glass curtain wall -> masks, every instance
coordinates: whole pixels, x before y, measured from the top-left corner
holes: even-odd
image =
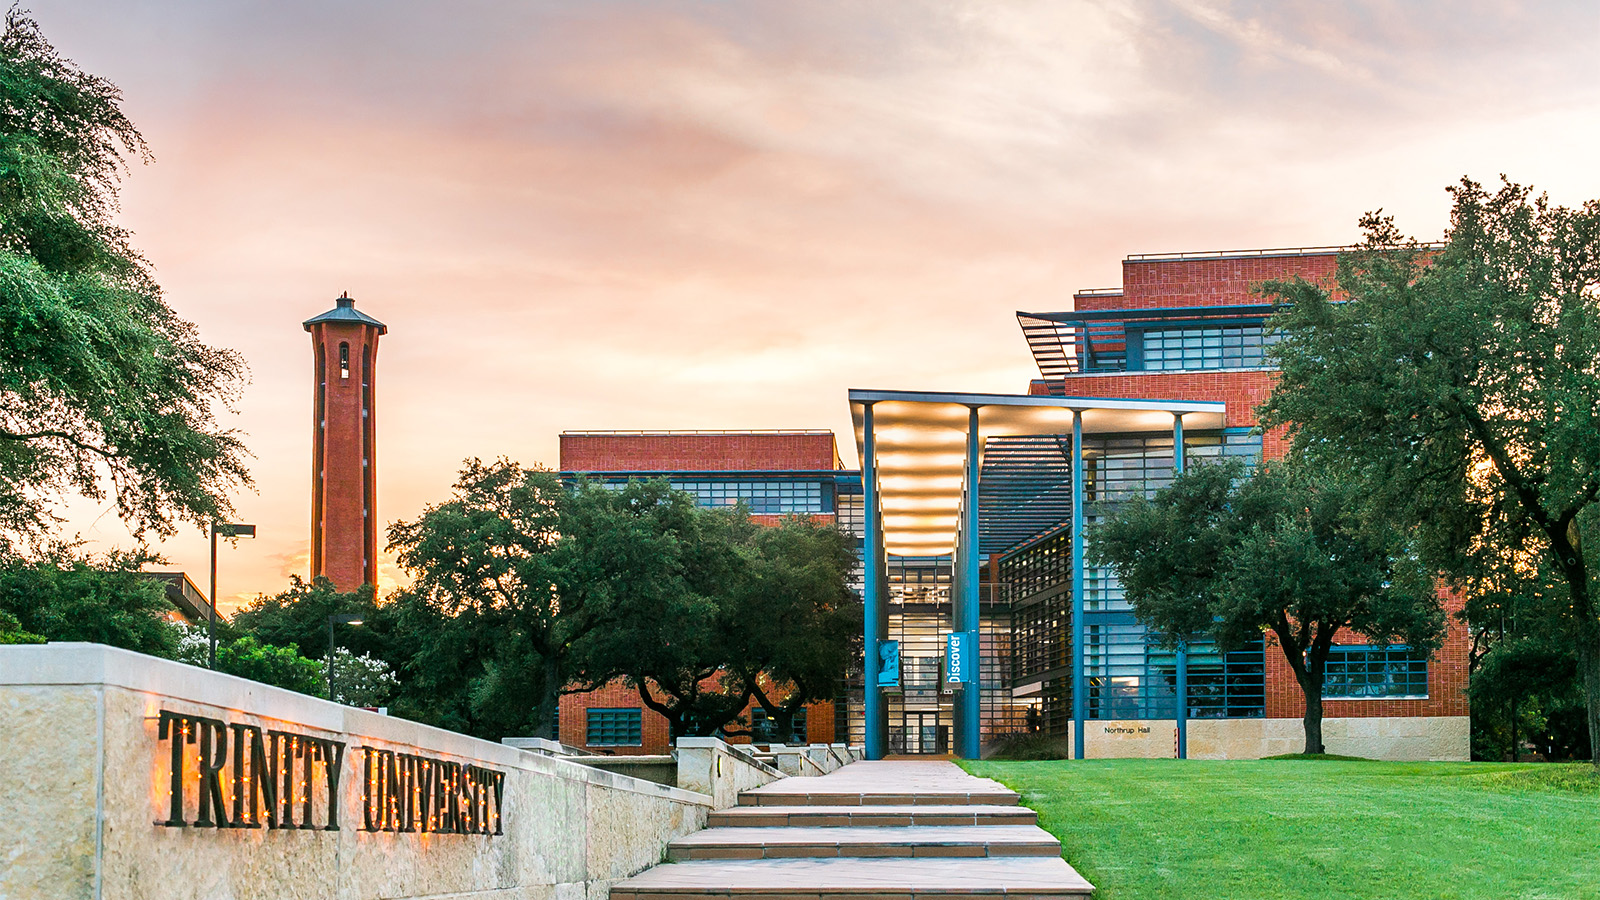
[[[899,692],[885,692],[888,715],[888,752],[892,754],[943,754],[951,751],[953,712],[952,694],[946,693],[941,676],[944,658],[944,636],[951,630],[953,610],[951,593],[953,566],[949,557],[920,558],[890,557],[887,566],[887,593],[889,620],[887,639],[899,642],[901,672]]]
[[[1011,680],[1017,699],[1036,708],[1015,730],[1037,730],[1065,736],[1071,723],[1072,671],[1071,523],[1064,528],[1001,557],[996,575],[1010,609],[1012,644]],[[1112,570],[1090,566],[1084,572],[1085,654],[1090,719],[1139,719],[1172,718],[1176,713],[1176,655],[1137,620]],[[1135,496],[1152,496],[1173,479],[1173,440],[1167,436],[1092,436],[1085,441],[1085,518],[1089,528]],[[1191,643],[1189,650],[1189,705],[1193,717],[1260,717],[1264,711],[1264,649],[1261,643],[1224,655],[1209,641]],[[1242,431],[1185,435],[1186,460],[1190,466],[1224,458],[1259,460],[1261,436]]]

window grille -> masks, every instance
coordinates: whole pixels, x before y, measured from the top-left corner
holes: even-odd
[[[640,746],[642,742],[642,712],[640,708],[591,708],[586,711],[586,743],[590,746]]]
[[[822,482],[788,481],[688,479],[673,477],[668,480],[672,488],[691,494],[697,506],[711,508],[733,506],[743,501],[753,515],[809,514],[833,512],[832,493]],[[627,480],[606,480],[600,486],[613,490],[620,490],[626,486]]]
[[[1427,673],[1427,657],[1402,645],[1383,646],[1363,645],[1336,645],[1331,648],[1325,672],[1323,696],[1327,698],[1426,698],[1428,694]]]
[[[1278,336],[1264,334],[1263,326],[1257,325],[1200,326],[1144,329],[1142,341],[1144,368],[1148,370],[1200,370],[1263,367],[1268,365],[1265,354],[1266,348],[1277,342]]]

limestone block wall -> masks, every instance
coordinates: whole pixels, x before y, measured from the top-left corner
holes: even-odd
[[[82,900],[302,897],[347,899],[470,896],[484,900],[605,900],[612,883],[659,862],[667,841],[703,827],[712,798],[138,654],[88,643],[0,647],[0,896]],[[163,713],[182,750],[181,827],[172,826],[172,737],[161,737]],[[434,780],[408,780],[401,761],[396,791],[383,791],[385,759],[410,760],[414,776],[427,764]],[[274,783],[280,827],[266,827],[273,806],[251,776]],[[273,736],[300,755],[271,753]],[[202,721],[224,723],[226,738],[198,725]],[[434,827],[419,826],[431,804]],[[212,770],[200,756],[210,740]]]
[[[1470,760],[1470,718],[1465,716],[1412,716],[1404,717],[1324,717],[1323,740],[1327,753],[1393,761]],[[1266,718],[1258,719],[1190,719],[1188,726],[1188,756],[1192,759],[1253,759],[1301,752],[1304,748],[1304,731],[1301,719]],[[1088,758],[1173,758],[1176,754],[1176,720],[1090,720],[1085,726],[1085,753]],[[1073,740],[1070,733],[1062,739],[1063,751],[1070,754]]]
[[[1323,719],[1323,742],[1327,753],[1393,761],[1443,760],[1464,761],[1470,759],[1470,718],[1466,716],[1410,717],[1329,717]],[[1300,752],[1304,749],[1304,728],[1300,719],[1268,718],[1264,719],[1191,720],[1188,731],[1190,759],[1254,758]]]
[[[685,737],[677,740],[677,782],[679,787],[711,796],[713,809],[724,809],[737,804],[739,792],[767,784],[785,777],[782,771],[756,758],[749,745],[734,746],[712,737]]]

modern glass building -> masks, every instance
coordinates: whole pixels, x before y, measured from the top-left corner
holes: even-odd
[[[562,470],[621,481],[662,474],[709,506],[746,502],[758,516],[798,512],[828,516],[861,539],[865,653],[860,668],[841,674],[840,700],[827,715],[830,738],[866,744],[870,755],[952,753],[973,758],[1018,731],[1053,735],[1072,756],[1257,757],[1301,749],[1303,698],[1281,650],[1267,640],[1226,653],[1201,640],[1179,650],[1138,621],[1112,572],[1085,563],[1085,536],[1131,497],[1153,495],[1183,468],[1230,456],[1254,463],[1283,454],[1284,435],[1259,429],[1253,408],[1271,393],[1269,306],[1256,292],[1264,281],[1300,278],[1328,283],[1335,271],[1338,247],[1222,253],[1135,255],[1124,260],[1122,287],[1078,292],[1067,311],[1016,313],[1040,375],[1017,395],[857,390],[848,395],[861,471],[843,469],[827,431],[763,438],[757,433],[576,433],[562,436]],[[1453,618],[1443,648],[1427,659],[1398,646],[1369,646],[1358,636],[1341,634],[1327,676],[1324,735],[1331,752],[1393,759],[1468,758],[1467,633]],[[563,739],[583,729],[563,708]],[[628,709],[616,698],[595,698],[598,707]],[[645,715],[640,746],[652,745]]]

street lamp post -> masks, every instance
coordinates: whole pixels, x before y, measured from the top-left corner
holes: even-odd
[[[335,614],[328,616],[328,639],[327,680],[327,697],[331,702],[334,698],[333,690],[335,650],[334,643],[334,624],[345,624],[353,626],[359,626],[363,624],[363,617],[358,614]]]
[[[219,523],[214,522],[210,530],[210,574],[209,613],[207,626],[208,638],[208,668],[215,669],[217,644],[215,635],[217,576],[217,540],[219,536],[235,539],[241,537],[255,538],[257,526],[249,524]]]

